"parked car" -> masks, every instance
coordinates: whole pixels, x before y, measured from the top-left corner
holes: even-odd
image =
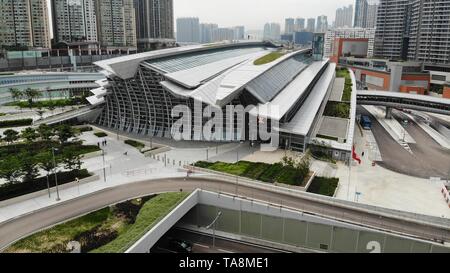
[[[169,243],[169,248],[174,251],[178,253],[192,253],[192,243],[183,240],[175,239],[171,239]]]

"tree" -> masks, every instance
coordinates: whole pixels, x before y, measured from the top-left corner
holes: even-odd
[[[32,108],[34,100],[42,96],[40,92],[38,90],[30,88],[27,88],[24,93],[29,103],[30,108]]]
[[[28,151],[24,151],[18,155],[21,160],[21,169],[23,173],[24,176],[23,181],[26,182],[30,182],[34,180],[38,177],[39,172],[38,169],[38,162],[34,156]]]
[[[19,179],[23,174],[21,166],[21,162],[18,157],[14,156],[9,156],[0,161],[0,178],[2,178],[6,180],[10,183],[15,183],[19,182]]]
[[[5,136],[4,140],[9,144],[11,144],[18,140],[19,138],[19,133],[17,131],[10,129],[9,129],[3,132],[4,137]]]
[[[9,91],[14,101],[16,101],[20,100],[23,96],[24,94],[19,89],[15,88],[10,88]]]
[[[21,136],[24,139],[26,139],[27,143],[30,144],[32,143],[37,139],[38,135],[36,132],[36,130],[30,127],[29,127],[22,131]]]
[[[74,131],[70,125],[62,124],[64,125],[60,125],[56,128],[56,132],[55,132],[59,139],[59,140],[63,146],[67,141],[67,140],[75,136],[75,135]]]
[[[64,164],[65,168],[72,171],[75,170],[79,171],[80,170],[82,165],[81,156],[76,152],[75,148],[66,148],[63,152],[62,156],[62,160]]]
[[[35,158],[39,167],[46,172],[47,185],[49,188],[49,177],[55,168],[56,167],[58,167],[59,162],[55,158],[56,163],[55,167],[53,160],[53,155],[51,151],[45,151],[36,155]]]
[[[42,141],[49,142],[53,134],[51,127],[46,124],[42,124],[38,127],[37,132]]]

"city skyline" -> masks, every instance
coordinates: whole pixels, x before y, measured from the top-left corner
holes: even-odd
[[[303,0],[279,0],[275,6],[271,5],[269,0],[248,0],[244,1],[234,0],[223,1],[219,0],[188,0],[174,0],[174,18],[185,17],[198,17],[202,23],[214,23],[224,27],[232,27],[236,25],[241,25],[245,26],[246,30],[263,30],[264,24],[268,22],[276,22],[283,26],[286,18],[316,18],[321,15],[327,16],[329,24],[333,22],[335,18],[336,9],[353,4],[355,0],[326,0],[318,2]],[[211,10],[220,10],[221,14],[211,13]],[[51,36],[53,37],[52,22],[50,21]],[[247,16],[250,9],[254,16]],[[51,9],[50,0],[47,0],[50,12]],[[235,22],[235,18],[240,18],[239,22]],[[251,9],[257,5],[258,10]],[[239,5],[239,9],[234,8]],[[235,15],[230,16],[231,12]]]

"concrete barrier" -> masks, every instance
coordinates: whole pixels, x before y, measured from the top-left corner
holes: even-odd
[[[133,245],[124,252],[127,253],[148,253],[151,247],[153,247],[160,238],[165,234],[185,215],[198,203],[198,196],[199,190],[196,190],[189,196],[184,200],[154,226],[140,239]]]
[[[48,193],[48,189],[44,189],[46,190],[43,190],[13,198],[6,200],[0,202],[0,208],[8,206],[17,203],[25,201],[45,195]],[[63,190],[80,185],[81,185],[96,181],[101,178],[99,177],[101,176],[95,175],[90,177],[83,179],[80,180],[79,184],[75,182],[72,182],[57,186],[60,191]],[[49,190],[55,190],[55,186]]]
[[[101,151],[97,151],[95,152],[89,153],[82,155],[82,159],[88,159],[97,157],[102,156],[103,152],[104,151],[99,150]]]

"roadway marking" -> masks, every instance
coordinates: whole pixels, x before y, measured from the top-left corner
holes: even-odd
[[[226,253],[236,253],[231,251],[221,249],[216,249],[219,251]]]
[[[198,246],[204,248],[209,248],[207,249],[211,248],[208,246],[196,243],[193,245]]]

